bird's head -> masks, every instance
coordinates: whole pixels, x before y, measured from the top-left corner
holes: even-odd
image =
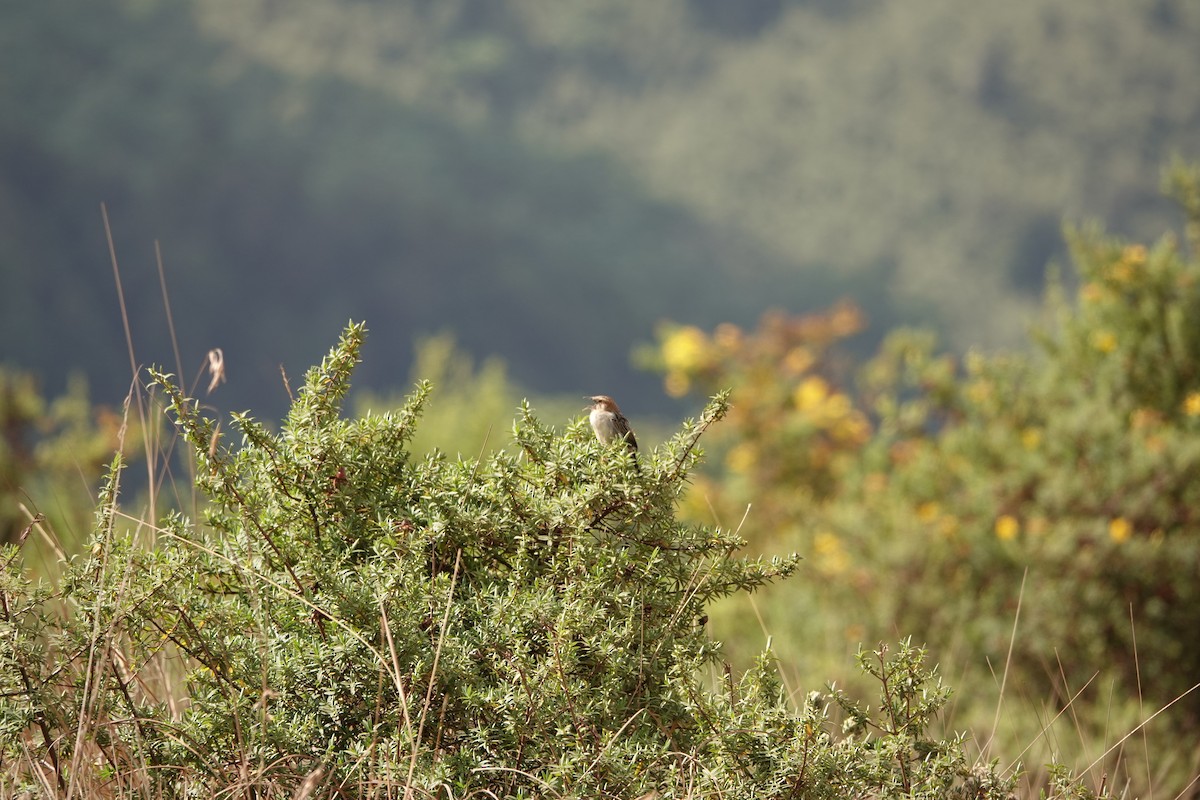
[[[619,412],[616,402],[610,397],[606,395],[597,395],[593,396],[585,396],[592,404],[583,410],[600,410],[614,412]]]

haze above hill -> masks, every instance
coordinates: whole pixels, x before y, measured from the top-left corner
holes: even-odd
[[[1122,233],[1150,238],[1178,219],[1157,193],[1159,170],[1172,154],[1200,156],[1200,6],[1187,0],[1105,0],[1067,5],[1044,0],[965,6],[945,0],[808,0],[545,3],[210,0],[62,0],[0,7],[0,264],[4,360],[38,370],[53,387],[73,369],[87,372],[99,402],[118,402],[129,386],[128,361],[98,206],[105,201],[113,221],[138,359],[174,367],[152,244],[160,241],[188,381],[210,347],[224,348],[231,376],[219,404],[275,415],[286,403],[278,366],[294,374],[321,357],[347,319],[366,319],[372,332],[359,382],[381,390],[405,387],[415,338],[448,329],[473,353],[501,355],[524,384],[542,392],[611,392],[647,407],[662,403],[656,381],[629,366],[629,350],[666,318],[708,326],[725,320],[748,324],[769,307],[813,311],[847,295],[866,307],[876,335],[901,321],[938,326],[956,347],[1014,343],[1039,300],[1046,263],[1061,254],[1060,222],[1094,218]]]

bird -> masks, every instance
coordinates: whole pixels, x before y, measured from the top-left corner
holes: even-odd
[[[606,395],[584,396],[593,404],[583,409],[590,412],[589,421],[598,440],[607,445],[615,439],[623,440],[632,455],[635,467],[640,471],[637,460],[638,447],[635,435],[628,422],[613,399]]]

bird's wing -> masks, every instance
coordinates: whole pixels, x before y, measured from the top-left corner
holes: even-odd
[[[638,449],[638,446],[635,435],[627,420],[623,417],[619,417],[620,429],[622,432],[622,437],[629,446],[636,450]]]

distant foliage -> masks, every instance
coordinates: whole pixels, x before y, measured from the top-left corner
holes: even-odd
[[[477,363],[448,333],[419,339],[415,346],[410,385],[428,382],[433,388],[430,401],[422,405],[421,424],[415,428],[406,446],[408,451],[419,456],[435,451],[450,455],[475,456],[512,446],[510,430],[512,411],[520,402],[521,391],[509,376],[504,362],[495,356]],[[379,415],[385,412],[404,408],[410,399],[401,394],[389,395],[357,391],[352,405],[357,415]]]
[[[0,543],[13,543],[32,535],[29,549],[50,554],[55,546],[72,553],[87,539],[93,523],[94,499],[92,492],[98,489],[104,468],[118,447],[135,450],[139,434],[138,426],[126,427],[127,420],[113,409],[91,406],[85,381],[73,378],[67,392],[56,398],[46,398],[32,372],[0,367]],[[46,531],[58,531],[66,541],[51,543],[42,539]]]
[[[652,381],[630,374],[625,353],[664,317],[699,325],[749,324],[771,304],[798,314],[851,295],[881,330],[918,318],[963,344],[1019,341],[1051,258],[1065,256],[1057,229],[1061,213],[1095,216],[1143,238],[1165,225],[1169,209],[1156,200],[1152,169],[1173,149],[1193,156],[1200,110],[1200,5],[1191,0],[988,3],[970,10],[947,0],[665,0],[592,4],[426,0],[60,0],[0,4],[0,274],[5,290],[0,340],[20,344],[9,356],[50,375],[68,365],[86,370],[97,398],[121,398],[127,390],[126,351],[119,327],[97,204],[108,203],[139,361],[173,363],[152,246],[160,241],[185,361],[194,364],[212,347],[226,348],[231,374],[221,402],[276,420],[286,411],[276,368],[305,366],[349,317],[372,319],[380,355],[366,360],[356,380],[385,393],[402,387],[412,340],[450,326],[470,353],[502,356],[522,383],[542,391],[590,382],[626,385],[653,403]]]

